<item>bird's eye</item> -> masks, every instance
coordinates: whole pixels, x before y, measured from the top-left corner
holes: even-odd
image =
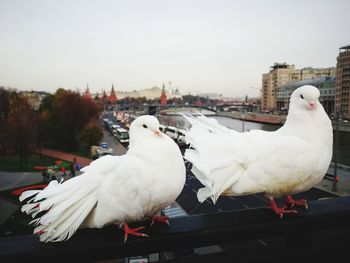
[[[303,99],[304,99],[304,97],[301,93],[300,98]]]
[[[147,125],[143,124],[143,128],[147,129]]]

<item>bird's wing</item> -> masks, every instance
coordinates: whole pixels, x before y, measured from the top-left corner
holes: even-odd
[[[93,162],[90,165],[84,168],[84,174],[80,175],[62,183],[50,183],[48,187],[40,191],[24,192],[20,197],[20,201],[27,199],[36,194],[36,196],[29,200],[26,204],[22,206],[22,211],[35,217],[41,212],[47,212],[31,222],[36,225],[34,233],[40,233],[40,240],[45,242],[54,241],[62,241],[70,238],[83,222],[96,205],[98,201],[98,196],[99,190],[104,180],[113,174],[124,158],[106,156]]]
[[[105,174],[114,169],[119,164],[120,160],[120,158],[123,158],[123,156],[119,156],[105,155],[93,161],[87,166],[81,169],[82,172],[87,173],[99,174],[101,175]]]
[[[288,167],[297,167],[297,170],[306,168],[305,162],[310,161],[304,156],[305,152],[310,151],[311,145],[307,142],[294,137],[282,136],[277,132],[254,131],[243,133],[223,131],[222,127],[212,126],[207,125],[197,118],[197,122],[191,122],[192,126],[185,136],[187,140],[193,148],[185,151],[185,158],[193,164],[192,171],[205,187],[198,191],[198,198],[201,203],[210,196],[215,203],[221,193],[230,187],[235,186],[236,196],[240,193],[245,194],[255,192],[263,191],[264,183],[270,180],[274,180],[278,181]]]
[[[104,180],[98,192],[98,203],[93,215],[89,219],[87,224],[97,227],[100,227],[112,222],[124,222],[140,220],[152,210],[157,208],[162,203],[162,199],[160,195],[167,195],[167,193],[163,193],[159,186],[160,183],[157,176],[158,175],[157,168],[146,162],[138,156],[129,155],[122,164],[120,164],[113,174]]]
[[[187,160],[193,164],[192,171],[199,180],[205,187],[198,192],[198,198],[200,202],[203,202],[206,198],[211,197],[215,203],[220,194],[228,187],[236,182],[243,173],[248,157],[249,145],[236,136],[218,134],[211,132],[200,132],[197,130],[192,128],[190,132],[195,131],[196,135],[189,133],[187,138],[193,148],[194,149],[187,149],[184,156],[186,160]]]
[[[239,133],[235,131],[224,126],[220,124],[213,118],[208,118],[203,115],[199,113],[197,117],[193,117],[192,115],[188,114],[182,114],[183,117],[190,123],[192,127],[200,127],[205,130],[207,130],[210,132],[214,132],[218,134],[228,134],[226,135],[233,134],[237,134]]]
[[[277,135],[266,139],[262,137],[251,146],[251,150],[255,152],[254,159],[249,159],[243,176],[234,184],[230,188],[231,194],[237,195],[250,194],[260,192],[264,192],[272,196],[279,196],[289,194],[309,189],[314,181],[312,178],[315,174],[321,174],[323,170],[319,168],[323,162],[321,148],[313,145],[308,141],[292,136],[281,136]]]
[[[219,124],[214,120],[202,116],[195,118],[188,116],[183,116],[190,122],[192,126],[190,130],[186,132],[186,140],[192,149],[187,149],[184,156],[184,158],[193,164],[192,171],[199,180],[205,187],[198,192],[198,199],[202,203],[206,198],[211,197],[215,203],[221,193],[238,179],[242,172],[249,152],[249,145],[242,139],[243,135],[232,130],[226,128]]]

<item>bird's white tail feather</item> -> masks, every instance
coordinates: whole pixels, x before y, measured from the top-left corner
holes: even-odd
[[[42,191],[37,194],[34,200],[36,201],[56,195],[66,191],[71,188],[81,184],[81,182],[86,180],[85,175],[84,177],[80,176],[78,177],[74,177],[74,180],[70,180],[66,181],[62,184],[57,184],[57,186],[58,187],[50,187],[51,182],[49,185],[49,186]],[[46,191],[49,189],[50,189],[50,191]],[[52,185],[55,186],[56,186],[56,185]]]
[[[37,215],[33,213],[36,213],[48,210],[53,206],[55,206],[55,211],[56,211],[61,207],[68,207],[71,205],[71,201],[70,197],[74,198],[75,200],[78,196],[76,194],[76,189],[71,189],[66,192],[63,192],[54,196],[52,196],[46,199],[41,199],[40,204],[37,211],[32,211],[32,217],[36,216]]]
[[[41,212],[47,212],[29,223],[38,226],[34,229],[34,233],[39,234],[41,242],[52,242],[65,240],[71,237],[83,222],[97,203],[98,184],[88,184],[86,176],[80,176],[70,180],[62,184],[52,185],[40,191],[31,192],[29,193],[25,192],[21,195],[20,200],[23,200],[37,193],[38,194],[26,204],[22,206],[22,211],[35,217]],[[84,179],[84,184],[80,181]]]
[[[182,114],[182,116],[193,126],[191,127],[199,126],[211,132],[219,133],[224,134],[236,134],[237,132],[219,124],[214,118],[208,118],[203,115],[199,113],[198,112],[199,116],[195,118],[192,116],[188,114]]]
[[[19,200],[21,201],[19,202],[23,202],[26,199],[39,193],[43,191],[41,190],[28,190],[24,192],[20,195]],[[52,181],[47,185],[45,189],[51,188],[52,187],[56,185],[58,185],[58,181],[54,180]],[[32,199],[28,201],[27,202],[33,201],[32,200]],[[35,198],[34,196],[33,199]]]
[[[199,189],[197,193],[197,197],[200,203],[210,197],[215,205],[219,197],[225,190],[238,181],[240,177],[244,172],[244,168],[241,167],[239,170],[230,166],[226,166],[228,167],[223,167],[213,171],[209,176],[202,174],[199,177],[200,172],[193,171],[197,178],[202,177],[202,180],[199,181],[203,182],[205,177],[206,182],[210,182],[210,184],[204,184],[206,187]],[[231,172],[236,170],[236,171],[233,175]]]
[[[40,211],[50,209],[49,213],[42,216],[41,221],[42,224],[49,224],[57,220],[59,216],[60,216],[69,208],[80,201],[89,196],[89,194],[95,189],[92,187],[85,187],[80,189],[76,192],[72,191],[60,194],[56,198],[56,196],[46,199],[40,203]]]
[[[207,187],[202,187],[204,188],[200,188],[197,193],[197,198],[200,203],[204,202],[206,199],[213,195],[212,191],[211,189]]]
[[[21,202],[26,199],[42,191],[40,190],[30,190],[23,192],[20,196],[19,198],[20,202]],[[22,211],[23,213],[23,210]]]
[[[37,209],[36,209],[38,205],[37,203],[28,203],[30,204],[26,204],[22,206],[21,211],[27,213],[25,214],[29,214],[33,212],[33,210],[37,211]]]
[[[240,139],[241,134],[218,124],[215,120],[201,116],[197,118],[190,116],[184,116],[192,125],[191,129],[186,134],[187,142],[195,149],[187,149],[184,156],[186,160],[192,163],[192,172],[205,187],[200,189],[197,194],[197,198],[201,202],[210,197],[215,203],[223,191],[224,191],[236,182],[244,172],[247,163],[246,154],[247,146],[242,143]],[[220,156],[213,156],[213,152],[220,152]],[[237,147],[226,147],[230,145],[236,145]]]
[[[86,218],[90,212],[94,207],[96,203],[96,193],[92,195],[89,195],[75,203],[62,213],[60,215],[57,220],[50,223],[46,225],[42,225],[35,228],[34,233],[41,233],[40,237],[40,241],[45,242],[57,242],[69,239],[76,231]],[[51,221],[50,217],[45,218],[49,221]]]
[[[222,192],[226,190],[229,186],[233,184],[237,181],[244,171],[244,167],[238,162],[230,162],[230,159],[224,162],[217,162],[213,161],[212,163],[206,162],[205,163],[200,160],[199,152],[190,149],[185,152],[185,158],[193,164],[192,169],[193,174],[197,177],[196,178],[206,187],[199,189],[197,196],[199,203],[210,197],[215,204],[219,197]]]

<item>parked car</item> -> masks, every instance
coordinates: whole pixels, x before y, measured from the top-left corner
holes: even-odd
[[[114,130],[118,128],[121,128],[121,126],[117,124],[112,124],[114,125],[111,125],[112,130]]]
[[[168,135],[168,136],[174,140],[176,140],[178,136],[177,131],[178,129],[176,127],[172,126],[167,126],[165,131],[164,133]]]
[[[115,138],[116,136],[116,129],[121,128],[121,126],[117,124],[112,124],[110,127],[110,132]]]
[[[108,129],[111,133],[112,129],[112,127],[115,123],[113,121],[109,120],[108,121]]]
[[[183,146],[186,145],[185,136],[185,131],[186,130],[182,129],[172,126],[167,126],[165,130],[166,130],[165,133],[166,134],[176,142],[179,146]]]
[[[159,130],[164,133],[166,132],[166,130],[167,126],[160,124],[159,126]]]
[[[113,149],[109,147],[107,143],[106,142],[102,142],[99,146],[93,145],[95,146],[91,146],[91,150],[90,155],[92,159],[96,159],[104,155],[112,154],[113,153]]]
[[[184,146],[186,145],[185,134],[186,130],[182,129],[178,129],[178,133],[177,131],[178,136],[176,141],[179,146]]]
[[[109,125],[109,119],[105,118],[103,120],[103,124],[106,129],[108,129]]]

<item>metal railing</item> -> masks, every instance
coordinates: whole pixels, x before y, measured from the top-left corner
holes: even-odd
[[[142,255],[167,251],[177,251],[193,249],[200,247],[274,237],[284,237],[286,241],[285,250],[293,252],[293,256],[300,256],[300,252],[309,255],[315,251],[309,238],[310,233],[320,232],[329,229],[347,229],[350,233],[350,197],[338,197],[334,198],[309,202],[309,210],[300,210],[297,216],[286,216],[281,219],[269,210],[264,208],[239,210],[231,212],[225,212],[192,216],[178,217],[171,219],[170,226],[158,224],[146,228],[145,232],[151,236],[147,238],[138,238],[130,237],[126,243],[123,242],[123,232],[116,226],[109,226],[102,229],[80,229],[69,241],[57,243],[40,243],[37,237],[29,235],[0,238],[0,262],[39,262],[44,261],[48,262],[59,261],[63,262],[70,261],[86,262],[97,261]],[[347,246],[348,241],[339,243]],[[236,253],[236,257],[241,256]]]

